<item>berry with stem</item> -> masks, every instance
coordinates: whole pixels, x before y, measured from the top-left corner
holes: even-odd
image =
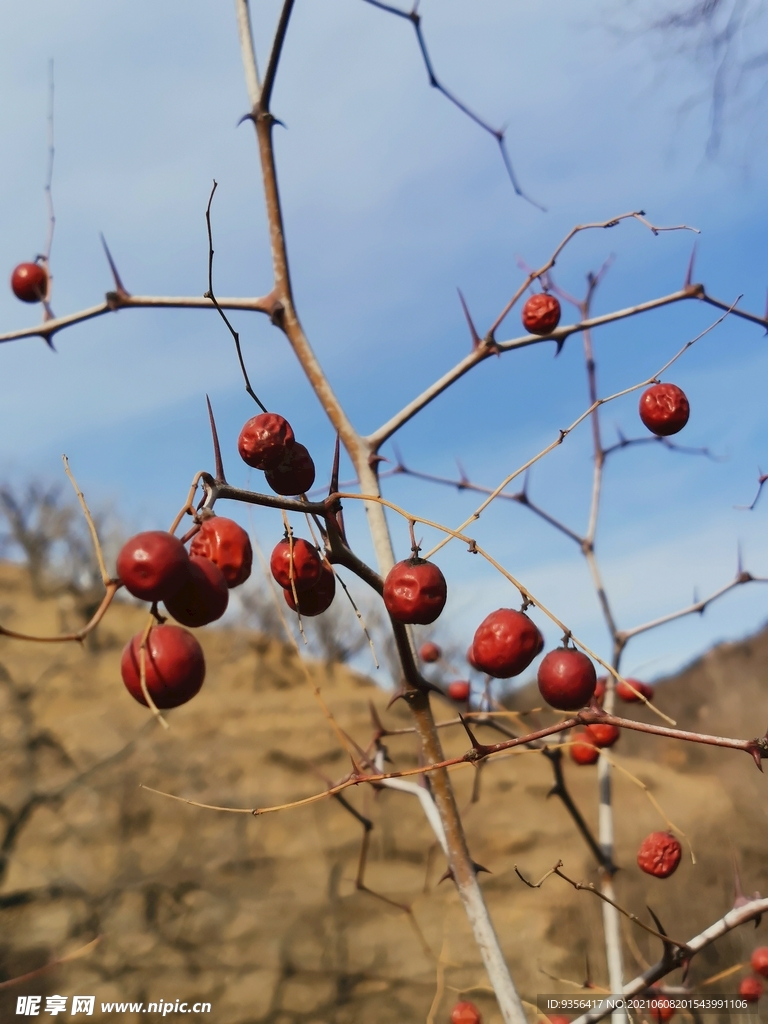
[[[171,596],[185,583],[189,572],[189,557],[181,541],[173,535],[164,531],[146,531],[131,538],[125,543],[117,558],[117,572],[126,589],[134,596],[140,599],[153,602],[162,601]]]
[[[298,610],[302,616],[313,617],[321,614],[329,608],[334,599],[336,587],[335,573],[323,563],[321,574],[316,584],[307,590],[297,591],[298,603],[298,608],[291,589],[284,589],[283,594],[286,602],[293,612]]]
[[[194,636],[185,629],[174,625],[166,624],[152,627],[147,638],[144,655],[146,688],[158,709],[174,708],[189,701],[199,692],[205,677],[205,663],[202,649]],[[144,633],[140,632],[131,639],[124,649],[121,661],[121,672],[124,683],[129,692],[139,703],[148,706],[141,685],[141,661],[140,648]]]
[[[594,665],[584,653],[574,648],[562,647],[550,652],[544,658],[538,670],[538,684],[541,694],[548,704],[559,710],[576,710],[585,706],[592,698],[596,685],[596,675]]]
[[[690,411],[688,400],[684,392],[672,383],[657,383],[644,391],[639,401],[639,414],[644,425],[657,436],[664,437],[679,433],[688,422]]]
[[[208,558],[221,570],[229,588],[237,587],[246,581],[251,574],[253,554],[251,543],[246,531],[231,519],[219,516],[210,516],[203,521],[199,531],[192,539],[190,546],[190,555]]]
[[[252,418],[243,426],[238,439],[238,451],[244,462],[253,468],[265,471],[275,469],[283,460],[295,444],[294,433],[288,421],[278,414],[266,412]]]
[[[579,765],[590,765],[596,763],[599,758],[599,751],[586,730],[577,730],[572,735],[572,744],[569,749],[572,760]]]
[[[278,465],[265,471],[266,482],[277,494],[288,496],[303,494],[310,490],[315,480],[315,468],[314,463],[305,446],[295,442]]]
[[[522,322],[525,329],[530,333],[543,336],[550,334],[558,325],[561,315],[561,307],[557,298],[549,293],[543,292],[530,296],[525,303],[522,310]]]
[[[286,537],[274,547],[270,560],[270,568],[273,576],[280,586],[287,590],[295,589],[297,593],[308,590],[317,584],[321,575],[323,564],[317,549],[307,541],[301,538],[290,539]]]
[[[384,603],[391,617],[397,621],[403,623],[427,625],[435,621],[441,613],[447,600],[447,585],[444,577],[438,566],[415,555],[410,559],[399,562],[389,571],[384,581],[383,596]]]
[[[48,273],[44,266],[39,263],[28,262],[17,265],[14,269],[11,276],[11,287],[15,296],[22,301],[28,303],[37,303],[45,300],[48,292]]]
[[[544,641],[537,627],[525,613],[506,608],[501,608],[489,614],[476,630],[471,648],[472,664],[481,671],[497,678],[509,678],[520,674],[542,650]]]

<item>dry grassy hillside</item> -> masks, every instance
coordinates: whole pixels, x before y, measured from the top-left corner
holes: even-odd
[[[18,985],[0,989],[0,1020],[14,1020],[16,994],[94,994],[97,1018],[135,1024],[147,1016],[98,1014],[102,1000],[207,999],[214,1024],[396,1024],[425,1021],[441,974],[447,987],[434,1019],[445,1023],[457,990],[471,993],[490,1023],[498,1020],[451,881],[437,885],[445,866],[416,800],[407,794],[356,790],[348,800],[374,822],[366,883],[391,900],[411,905],[426,948],[405,912],[353,886],[363,828],[336,800],[260,817],[205,811],[148,793],[140,783],[196,800],[234,807],[265,806],[308,795],[347,771],[348,761],[314,699],[304,671],[290,648],[243,631],[202,630],[209,676],[198,698],[168,715],[171,728],[166,733],[125,693],[118,670],[121,646],[143,621],[142,613],[124,604],[113,609],[94,642],[82,647],[23,644],[0,638],[0,931],[0,980],[33,970],[102,936],[93,951]],[[539,876],[560,857],[574,877],[597,879],[587,850],[559,801],[546,799],[552,771],[542,754],[526,752],[492,761],[481,770],[480,798],[465,815],[473,856],[492,871],[481,882],[524,998],[568,987],[545,976],[582,981],[588,952],[595,983],[604,983],[599,901],[553,878],[538,892],[524,887],[513,872],[516,863],[530,876]],[[641,875],[633,865],[636,846],[645,833],[664,826],[641,789],[621,775],[616,781],[620,900],[640,915],[649,902],[676,937],[685,938],[725,911],[733,899],[732,852],[739,856],[746,888],[768,890],[766,784],[748,757],[624,736],[616,760],[643,781],[693,843],[699,863],[686,862],[666,883]],[[659,703],[683,724],[749,736],[768,725],[768,635],[714,651],[659,692]],[[311,664],[309,670],[339,722],[363,746],[370,739],[369,700],[392,728],[409,724],[400,704],[386,712],[387,695],[351,671]],[[0,567],[0,622],[18,628],[54,633],[62,612],[56,601],[33,602],[23,569]],[[694,963],[693,980],[745,959],[756,939],[751,926]],[[595,769],[566,765],[568,781],[589,822],[596,820]],[[635,932],[626,951],[630,971],[659,954],[657,943]],[[415,763],[413,739],[405,735],[388,741],[397,767]],[[469,805],[476,769],[466,766],[454,775],[462,805]],[[447,750],[459,753],[468,745],[458,730],[443,733]]]

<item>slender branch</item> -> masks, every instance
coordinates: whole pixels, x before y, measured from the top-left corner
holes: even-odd
[[[768,582],[768,577],[757,577],[746,571],[740,571],[732,581],[715,591],[705,598],[681,609],[627,630],[619,630],[616,635],[622,645],[635,636],[677,619],[693,614],[704,612],[708,605],[732,590],[741,585],[752,582],[764,583]]]
[[[215,309],[214,303],[205,297],[185,296],[180,297],[121,295],[116,292],[109,292],[103,303],[72,314],[51,319],[39,325],[0,334],[0,343],[32,337],[42,337],[48,340],[61,330],[121,309],[150,308]],[[275,299],[271,294],[263,297],[247,298],[223,298],[218,301],[220,308],[260,312],[272,316],[275,309]]]
[[[82,642],[100,623],[112,602],[117,591],[122,585],[122,581],[110,581],[107,585],[105,594],[99,607],[86,625],[79,631],[52,636],[38,636],[14,631],[0,625],[0,635],[19,640],[46,643],[71,642]]]
[[[547,209],[534,200],[521,189],[506,146],[505,129],[495,129],[467,106],[436,77],[421,25],[421,18],[417,12],[418,0],[410,11],[404,11],[380,0],[364,0],[370,5],[408,21],[413,25],[418,45],[428,77],[430,86],[436,89],[450,102],[478,126],[492,136],[498,144],[504,165],[515,193],[545,213]]]
[[[272,92],[279,62],[290,18],[294,4],[294,0],[284,0],[283,6],[274,39],[259,100],[259,107],[262,112],[267,112],[269,109]]]

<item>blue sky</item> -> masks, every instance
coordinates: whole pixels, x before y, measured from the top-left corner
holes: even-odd
[[[765,299],[765,144],[757,119],[735,109],[718,155],[706,158],[709,106],[688,101],[706,93],[706,70],[685,58],[657,57],[649,37],[610,31],[627,12],[622,2],[527,2],[423,0],[423,25],[437,71],[456,93],[494,124],[509,124],[508,145],[523,186],[549,209],[543,214],[514,195],[493,142],[428,87],[410,26],[357,0],[298,0],[275,93],[276,145],[298,308],[309,338],[356,425],[367,433],[466,353],[469,341],[455,291],[461,286],[482,333],[520,281],[516,258],[538,266],[573,224],[643,208],[656,224],[686,223],[700,228],[697,276],[717,296],[761,313]],[[45,244],[46,64],[53,56],[56,70],[54,308],[58,314],[95,304],[111,284],[97,235],[104,231],[129,291],[200,295],[206,288],[205,204],[215,176],[216,292],[231,295],[263,294],[271,283],[258,165],[251,126],[235,127],[247,104],[231,5],[175,4],[41,0],[34,21],[22,7],[6,11],[0,49],[2,258],[7,272]],[[165,525],[183,499],[194,471],[212,465],[203,396],[212,395],[232,483],[247,482],[234,445],[241,424],[255,411],[242,386],[230,339],[213,313],[126,311],[60,333],[54,355],[38,339],[0,346],[0,473],[14,479],[58,477],[64,451],[92,503],[115,502],[129,528]],[[728,581],[741,543],[747,569],[768,576],[764,507],[749,515],[733,507],[753,498],[758,463],[768,467],[765,338],[756,327],[731,320],[686,354],[670,378],[687,390],[693,413],[680,442],[710,447],[721,459],[712,461],[645,447],[611,457],[597,548],[622,627],[663,614]],[[487,361],[399,433],[396,444],[413,467],[450,476],[457,458],[479,483],[493,485],[546,444],[587,405],[581,341],[576,335],[556,361],[550,343]],[[479,541],[603,655],[609,653],[605,631],[578,550],[521,508],[500,502],[474,528]],[[694,236],[687,232],[654,237],[637,223],[582,235],[558,262],[557,281],[574,292],[611,252],[616,260],[595,301],[598,313],[673,291],[681,285]],[[327,474],[334,439],[284,339],[262,316],[236,315],[254,385],[268,406],[284,413]],[[688,303],[600,330],[595,336],[601,394],[610,393],[647,377],[715,317],[711,309]],[[729,596],[706,613],[633,642],[624,667],[654,677],[685,662],[716,640],[744,635],[766,621],[768,590],[755,586]],[[463,649],[486,612],[518,600],[507,583],[453,544],[437,559],[449,579],[450,599],[436,636]],[[531,496],[579,530],[585,525],[590,482],[589,433],[584,427],[531,473]],[[475,506],[472,497],[398,478],[385,493],[417,513],[457,526]],[[641,436],[634,395],[606,409],[605,430]],[[0,332],[33,323],[38,313],[0,288]],[[277,5],[265,2],[253,15],[262,63]],[[257,511],[255,525],[267,549],[280,537],[279,519]],[[361,513],[349,510],[350,529],[362,553],[368,554]],[[407,529],[393,522],[398,553],[407,552]],[[499,337],[521,334],[514,311]]]

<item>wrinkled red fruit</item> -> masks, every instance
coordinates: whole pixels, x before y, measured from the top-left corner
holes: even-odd
[[[577,764],[582,765],[590,765],[596,763],[599,758],[599,751],[594,744],[594,740],[589,736],[585,729],[580,731],[575,731],[572,736],[573,744],[570,748],[571,759]]]
[[[650,701],[654,698],[654,687],[635,679],[628,678],[626,682],[618,681],[616,687],[616,693],[619,698],[626,702],[639,702],[640,698],[633,692],[633,689]],[[631,684],[632,689],[627,684]]]
[[[127,590],[135,597],[152,602],[163,601],[172,596],[186,581],[189,570],[189,558],[186,550],[180,540],[171,534],[163,531],[147,531],[134,536],[122,548],[117,559],[117,572]]]
[[[468,1001],[463,1001],[458,1003],[453,1007],[450,1020],[452,1024],[482,1024],[482,1019],[479,1011],[473,1003]]]
[[[318,583],[322,570],[323,564],[317,549],[304,539],[294,537],[292,544],[286,537],[275,546],[270,559],[270,569],[275,580],[285,589],[295,589],[297,593],[308,590]]]
[[[11,285],[14,295],[23,302],[32,303],[40,302],[46,297],[48,286],[48,275],[44,267],[36,263],[21,263],[13,270],[11,278]]]
[[[265,472],[266,482],[277,493],[285,496],[303,494],[311,489],[315,479],[315,468],[314,463],[306,447],[296,442],[288,451],[281,462],[276,467]]]
[[[469,699],[471,691],[471,686],[469,682],[465,681],[454,681],[448,684],[447,691],[450,698],[458,702],[463,702]]]
[[[172,596],[165,599],[165,606],[170,615],[178,622],[187,627],[200,627],[218,619],[225,613],[228,603],[229,591],[225,577],[219,568],[208,558],[193,555],[189,560],[189,569],[186,581]]]
[[[242,459],[247,465],[260,470],[270,470],[276,468],[294,445],[295,439],[291,426],[282,416],[272,413],[262,413],[248,420],[241,430],[238,440],[238,450]]]
[[[237,587],[246,581],[251,574],[253,553],[251,543],[246,531],[232,520],[224,517],[213,516],[204,520],[198,533],[194,536],[190,545],[190,555],[208,558],[221,570],[229,588]]]
[[[542,650],[544,641],[537,627],[525,613],[502,607],[488,615],[476,630],[471,649],[474,664],[479,670],[497,678],[508,678],[520,674]]]
[[[758,974],[768,978],[768,947],[758,947],[753,951],[750,962],[753,971]]]
[[[432,663],[436,662],[441,658],[442,654],[440,647],[436,644],[432,642],[426,642],[420,647],[419,654],[422,661],[426,663]]]
[[[748,1002],[758,1002],[763,993],[763,985],[759,978],[751,975],[742,979],[739,986],[738,995]]]
[[[147,689],[156,706],[161,709],[168,709],[184,704],[199,692],[205,677],[205,663],[202,649],[195,637],[186,630],[178,626],[167,624],[153,627],[150,631],[145,650],[145,674]],[[143,632],[135,635],[124,649],[121,662],[121,672],[124,683],[129,692],[139,703],[148,706],[141,688],[140,673],[140,646]]]
[[[654,434],[662,437],[672,435],[683,429],[688,421],[690,412],[689,404],[686,396],[680,388],[670,383],[660,383],[651,386],[641,396],[639,406],[639,414],[644,425]]]
[[[637,859],[638,866],[645,872],[659,878],[666,878],[673,874],[680,861],[682,850],[681,843],[669,832],[653,832],[644,839],[639,849]]]
[[[398,563],[390,570],[384,582],[383,599],[388,612],[397,622],[426,625],[434,622],[443,610],[447,597],[447,586],[444,576],[438,567],[432,563],[416,557]]]
[[[312,617],[323,613],[330,607],[335,595],[335,575],[332,570],[323,565],[322,571],[319,580],[312,588],[297,594],[298,598],[298,610],[302,616]],[[293,611],[297,610],[292,591],[284,588],[283,592],[286,603]]]
[[[576,710],[588,704],[595,690],[596,684],[596,674],[593,664],[587,656],[580,651],[573,648],[558,648],[545,656],[538,670],[538,685],[543,698],[553,707],[559,710]]]
[[[596,746],[602,748],[607,748],[613,746],[617,741],[621,734],[619,728],[611,724],[603,723],[595,723],[587,726],[585,732],[589,739]]]
[[[527,299],[522,310],[522,322],[525,329],[530,333],[540,335],[546,335],[552,332],[558,325],[561,315],[561,309],[559,301],[553,296],[547,293],[537,293]]]

